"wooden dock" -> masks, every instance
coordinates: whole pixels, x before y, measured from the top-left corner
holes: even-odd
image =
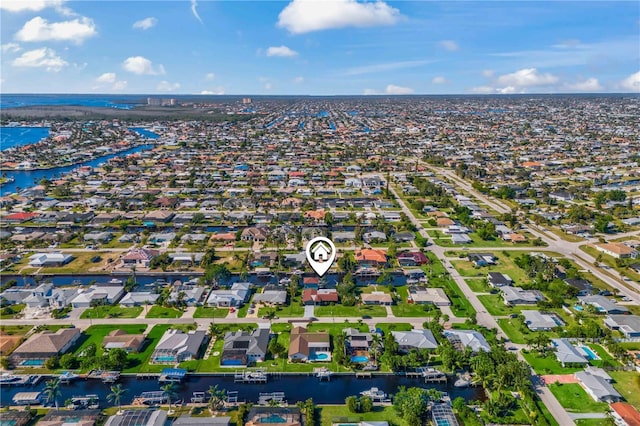
[[[355,377],[358,378],[372,378],[372,373],[370,372],[356,372]]]

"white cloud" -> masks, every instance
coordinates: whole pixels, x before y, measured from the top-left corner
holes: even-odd
[[[213,73],[208,73],[205,75],[205,79],[209,81],[214,80],[215,78],[215,74]]]
[[[398,95],[411,94],[415,92],[412,88],[399,86],[391,84],[390,84],[386,86],[385,93],[387,94]]]
[[[267,90],[271,90],[272,88],[272,83],[268,82],[264,83],[264,89]]]
[[[403,18],[398,9],[392,7],[380,0],[369,2],[360,2],[356,0],[334,0],[330,1],[318,0],[293,0],[279,13],[278,27],[287,29],[290,33],[298,34],[321,30],[351,27],[365,27],[395,24]]]
[[[2,53],[13,53],[17,52],[21,50],[20,45],[16,43],[7,43],[0,46]]]
[[[60,57],[56,55],[55,51],[49,48],[41,48],[25,52],[19,57],[13,60],[12,65],[18,67],[26,67],[35,68],[44,67],[47,71],[56,72],[60,71],[63,68],[69,64]]]
[[[640,71],[632,74],[620,82],[620,86],[624,89],[633,92],[640,92]]]
[[[158,91],[169,92],[177,90],[182,86],[178,83],[171,83],[165,80],[163,80],[158,84],[156,88]]]
[[[492,78],[495,74],[495,72],[494,71],[490,69],[487,69],[482,71],[482,75],[487,78]]]
[[[437,76],[433,78],[431,82],[434,84],[447,84],[450,82],[445,77],[441,76]]]
[[[346,70],[345,75],[350,76],[374,73],[394,70],[418,67],[435,61],[423,60],[418,60],[416,61],[405,61],[395,62],[376,64],[358,67],[351,68]]]
[[[196,0],[191,0],[191,11],[194,17],[202,24],[204,24],[197,10],[197,7],[198,5]]]
[[[295,51],[286,46],[282,45],[280,46],[273,46],[268,48],[266,52],[266,56],[271,57],[290,57],[297,56],[298,52]]]
[[[509,74],[502,75],[497,78],[497,83],[503,86],[526,87],[551,85],[558,82],[558,77],[548,73],[542,74],[538,72],[536,68],[528,68],[526,69],[522,69]]]
[[[154,68],[152,61],[144,57],[140,56],[136,56],[134,57],[130,57],[125,60],[122,65],[125,70],[135,74],[142,75],[161,75],[166,73],[162,64]]]
[[[486,94],[495,93],[496,91],[497,90],[490,86],[478,86],[470,89],[471,92],[481,94]]]
[[[200,95],[223,95],[225,94],[225,90],[224,87],[220,86],[220,87],[213,88],[212,90],[202,90],[200,93]]]
[[[459,44],[452,40],[443,40],[438,43],[440,47],[448,51],[455,51],[459,50]]]
[[[148,17],[146,18],[135,22],[132,27],[135,29],[147,30],[153,27],[158,23],[158,19],[154,17]]]
[[[300,84],[304,82],[304,77],[300,76],[293,78],[293,83],[298,84]]]
[[[97,35],[95,24],[91,19],[84,17],[79,18],[68,21],[50,23],[44,18],[37,16],[26,22],[22,28],[16,33],[15,38],[20,41],[31,42],[56,40],[57,41],[71,41],[80,44],[87,38]]]
[[[517,91],[516,87],[512,86],[506,86],[508,87],[498,88],[497,87],[496,91],[501,94],[510,94],[517,93]],[[522,91],[519,93],[523,93],[523,91]]]
[[[117,81],[113,84],[112,89],[112,90],[116,91],[120,91],[124,90],[127,86],[127,81]]]
[[[26,11],[37,12],[42,10],[48,7],[59,7],[63,2],[63,0],[3,0],[0,4],[0,9],[5,10],[9,12],[19,12]]]
[[[96,79],[97,82],[102,83],[114,83],[116,80],[116,74],[112,72],[107,72],[109,73],[104,73],[97,78]]]
[[[598,92],[603,90],[603,86],[599,82],[597,78],[588,78],[588,79],[571,84],[565,84],[564,87],[566,90],[580,92]]]

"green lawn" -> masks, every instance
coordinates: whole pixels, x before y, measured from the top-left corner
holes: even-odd
[[[526,275],[525,271],[523,270],[514,263],[513,258],[514,258],[520,255],[516,252],[507,252],[493,251],[492,253],[497,259],[497,264],[483,267],[477,267],[467,260],[452,260],[451,263],[462,276],[469,277],[486,277],[489,272],[500,272],[508,275],[513,279],[515,283],[520,285],[531,281]],[[505,253],[509,253],[508,257]]]
[[[616,388],[629,404],[633,405],[636,409],[640,410],[640,373],[632,371],[609,371],[610,376],[614,379],[614,388]]]
[[[521,318],[501,318],[496,320],[504,332],[514,343],[525,344],[526,342],[526,337],[530,338],[540,333],[546,333],[550,338],[555,338],[559,336],[554,332],[535,332],[528,329]]]
[[[428,234],[433,237],[435,244],[444,247],[466,247],[475,248],[473,247],[481,248],[488,247],[492,248],[513,247],[527,247],[532,246],[532,242],[533,236],[526,232],[519,232],[527,237],[527,242],[519,243],[514,243],[502,240],[503,239],[497,237],[491,240],[482,240],[476,232],[474,232],[467,234],[472,240],[470,243],[462,245],[452,243],[451,235],[435,230],[428,230]]]
[[[129,334],[143,334],[148,326],[141,324],[124,324],[122,325],[95,325],[91,326],[85,330],[80,338],[74,354],[78,355],[88,346],[93,343],[97,349],[97,354],[101,354],[103,352],[102,348],[102,344],[104,337],[114,330],[121,330],[126,332]]]
[[[406,426],[406,422],[400,418],[395,410],[392,406],[375,406],[373,411],[366,413],[351,413],[345,405],[321,405],[317,407],[320,414],[320,419],[321,426],[330,426],[334,423],[350,423],[364,421],[387,421],[390,426]]]
[[[275,309],[276,315],[280,317],[294,317],[301,318],[304,314],[304,306],[301,305],[298,298],[294,298],[294,300],[287,306],[281,306],[276,308],[268,307],[263,306],[258,309],[258,317],[262,317],[271,311]]]
[[[564,367],[557,361],[554,352],[547,352],[546,357],[542,357],[533,352],[528,352],[523,350],[522,353],[523,357],[527,360],[537,374],[543,375],[550,374],[571,374],[584,369],[582,368],[578,368]]]
[[[28,325],[0,325],[0,331],[8,335],[23,335],[27,333],[34,326]]]
[[[556,397],[562,406],[570,412],[584,413],[597,412],[606,412],[609,404],[596,402],[585,392],[579,384],[575,383],[569,384],[552,384],[547,386]]]
[[[467,279],[465,280],[467,284],[471,289],[473,292],[480,293],[489,292],[491,288],[486,282],[484,278],[475,278],[473,279]]]
[[[432,312],[429,305],[408,303],[403,301],[404,302],[399,302],[391,307],[394,316],[399,317],[422,317],[426,318],[432,316]]]
[[[596,344],[588,344],[587,346],[596,352],[600,358],[600,360],[591,360],[590,364],[597,367],[620,366],[621,364],[601,346]]]
[[[223,308],[219,308],[200,306],[196,308],[193,317],[196,318],[224,318],[228,315],[229,309]]]
[[[377,323],[375,326],[383,331],[386,337],[389,332],[394,331],[410,331],[414,329],[410,323]]]
[[[8,306],[0,310],[0,319],[13,319],[19,317],[24,309],[26,305],[24,304],[16,304],[14,305]]]
[[[372,305],[362,305],[350,306],[337,305],[333,306],[315,306],[314,315],[318,317],[349,317],[358,318],[363,316],[380,317],[386,317],[387,315],[386,309],[384,306]]]
[[[520,312],[524,308],[521,306],[511,306],[505,305],[502,296],[498,294],[493,294],[489,295],[481,295],[477,296],[478,298],[485,307],[489,313],[495,316],[506,316],[511,314]],[[527,307],[530,309],[532,307]]]
[[[143,307],[126,307],[106,305],[87,309],[81,314],[80,318],[84,319],[111,318],[137,318],[143,310]]]
[[[146,318],[179,318],[183,315],[183,311],[173,308],[169,308],[161,306],[155,305],[147,312]]]
[[[592,418],[590,419],[578,419],[574,420],[575,425],[578,426],[607,426],[611,425],[612,426],[614,425],[613,421],[608,418]]]

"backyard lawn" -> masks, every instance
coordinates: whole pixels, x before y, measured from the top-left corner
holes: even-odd
[[[17,304],[9,306],[8,306],[4,308],[0,309],[0,319],[13,319],[19,317],[24,309],[26,305],[24,304]]]
[[[8,335],[23,335],[27,333],[34,326],[28,325],[0,325],[0,331]]]
[[[129,334],[143,334],[147,327],[145,324],[124,324],[122,325],[92,325],[85,330],[76,344],[77,348],[75,351],[75,355],[79,355],[86,347],[93,343],[97,349],[97,354],[103,354],[102,344],[104,337],[114,330],[122,330]]]
[[[81,314],[80,318],[84,319],[113,318],[135,318],[139,316],[143,309],[143,307],[126,307],[106,305],[87,309]]]
[[[487,277],[488,272],[499,272],[509,275],[517,285],[530,282],[524,271],[514,263],[513,258],[518,256],[518,252],[511,252],[508,256],[499,251],[493,251],[492,253],[497,259],[497,264],[481,267],[477,267],[467,260],[452,260],[451,263],[462,276],[469,277]]]
[[[613,385],[625,399],[629,404],[633,405],[636,409],[640,410],[640,373],[632,371],[609,371],[610,376],[615,380]]]
[[[321,405],[317,407],[320,414],[320,418],[321,426],[330,426],[335,423],[345,424],[348,423],[357,423],[361,421],[387,421],[390,426],[406,426],[406,422],[400,418],[395,410],[392,406],[374,406],[373,411],[366,413],[351,413],[345,405],[333,405],[329,406]]]
[[[200,306],[196,308],[193,317],[196,318],[224,318],[228,315],[229,309],[223,308],[219,308]]]
[[[571,383],[569,384],[551,384],[548,387],[556,397],[562,406],[570,412],[586,413],[597,412],[605,413],[609,405],[605,403],[596,402],[585,392],[579,384],[575,383]]]
[[[146,318],[179,318],[183,315],[183,311],[173,308],[169,308],[161,306],[155,305],[147,312]]]
[[[337,305],[333,306],[315,306],[314,315],[318,317],[353,317],[355,318],[363,316],[380,317],[387,317],[387,312],[385,306],[371,305],[362,305],[350,306]]]
[[[258,317],[262,317],[273,310],[275,310],[276,315],[280,317],[295,317],[299,318],[304,316],[304,307],[300,304],[299,300],[294,299],[288,306],[282,306],[275,308],[263,306],[258,309]]]
[[[505,305],[502,296],[498,294],[492,294],[490,295],[481,295],[477,296],[478,298],[485,307],[489,313],[495,316],[505,316],[509,315],[513,313],[518,313],[524,308],[521,306],[511,306]]]
[[[543,375],[550,374],[569,374],[584,370],[582,368],[574,368],[564,367],[557,361],[554,353],[548,353],[545,358],[540,356],[536,353],[522,350],[523,357],[527,360],[537,374]]]

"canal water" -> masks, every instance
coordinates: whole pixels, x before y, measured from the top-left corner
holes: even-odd
[[[21,146],[35,143],[49,136],[49,127],[0,127],[0,152],[16,146]]]
[[[81,166],[88,166],[95,167],[113,158],[147,150],[153,148],[153,145],[140,145],[138,146],[121,152],[99,157],[89,161],[69,166],[55,168],[43,170],[19,171],[10,171],[6,172],[7,177],[13,177],[15,182],[6,183],[0,187],[0,194],[5,195],[16,192],[17,188],[25,189],[38,184],[44,178],[51,179],[55,179]]]
[[[238,391],[238,402],[257,402],[260,392],[284,392],[286,400],[291,403],[312,398],[316,404],[343,404],[347,396],[356,395],[375,386],[389,395],[395,394],[399,386],[433,388],[448,393],[451,398],[462,397],[467,401],[484,399],[482,387],[456,388],[451,384],[425,384],[421,379],[392,375],[381,375],[370,378],[356,378],[352,375],[344,376],[333,376],[330,381],[321,381],[313,376],[299,375],[289,375],[277,377],[270,376],[266,384],[254,384],[234,383],[234,376],[192,375],[178,387],[178,399],[189,403],[193,392],[206,392],[210,386],[216,385],[228,391]],[[95,394],[99,396],[101,407],[109,406],[106,397],[110,392],[110,385],[94,379],[79,379],[68,384],[63,384],[60,388],[62,395],[58,400],[60,405],[73,396]],[[156,379],[137,379],[133,376],[120,378],[120,382],[127,391],[122,400],[123,405],[131,403],[135,397],[146,391],[159,391],[161,386]],[[2,387],[0,394],[0,403],[4,406],[11,404],[13,396],[18,392],[43,391],[45,384],[45,379],[35,386],[19,387]]]

